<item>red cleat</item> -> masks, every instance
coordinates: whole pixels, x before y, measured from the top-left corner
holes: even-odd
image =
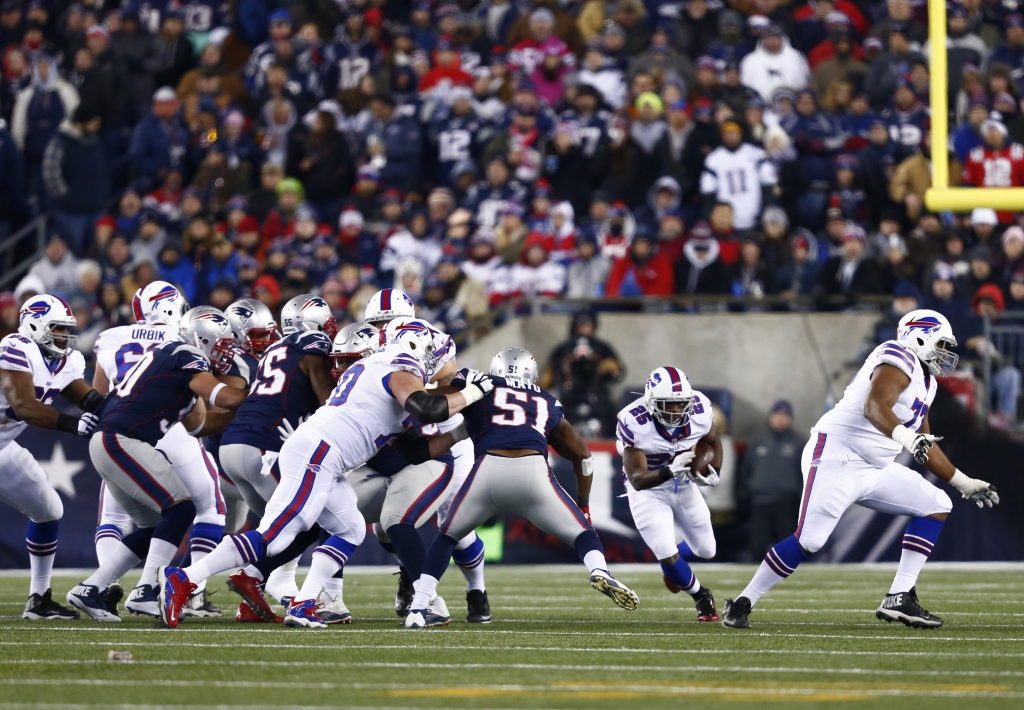
[[[693,596],[697,612],[697,620],[700,622],[715,622],[719,621],[719,616],[717,612],[713,595],[710,589],[702,586],[694,597]]]
[[[257,614],[247,602],[241,601],[239,605],[235,618],[235,622],[262,623],[283,623],[283,617],[274,614],[274,618],[272,622]]]
[[[274,611],[265,597],[259,580],[252,576],[246,574],[243,569],[228,577],[227,587],[241,596],[248,604],[254,613],[260,616],[267,622],[274,622],[281,618]]]
[[[673,594],[677,594],[683,591],[683,590],[672,582],[667,576],[663,574],[663,581],[668,590]]]
[[[192,593],[197,589],[197,585],[193,584],[182,569],[168,566],[160,568],[158,572],[159,606],[162,621],[170,628],[177,628],[181,610],[187,602]]]

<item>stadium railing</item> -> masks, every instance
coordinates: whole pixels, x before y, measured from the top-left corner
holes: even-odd
[[[982,362],[982,375],[985,396],[980,398],[984,413],[988,413],[993,370],[998,369],[1001,364],[1011,364],[1019,370],[1024,370],[1024,312],[1003,312],[994,320],[986,316],[984,320],[984,336],[995,348],[986,350]]]
[[[47,219],[45,215],[40,215],[0,243],[0,287],[0,291],[11,290],[20,279],[45,252]],[[17,250],[24,240],[35,235],[34,251],[31,255],[19,254]]]

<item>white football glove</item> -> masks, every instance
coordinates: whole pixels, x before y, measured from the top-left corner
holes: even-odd
[[[960,491],[963,498],[975,502],[979,508],[992,507],[999,504],[1000,500],[994,486],[982,480],[970,478],[957,469],[949,483]]]
[[[923,433],[914,432],[901,424],[895,427],[891,435],[892,439],[901,445],[912,454],[915,460],[919,463],[924,464],[929,460],[928,451],[936,442],[943,438]]]
[[[261,475],[266,476],[271,475],[271,470],[274,464],[277,460],[279,456],[279,452],[267,451],[262,454],[261,461]]]
[[[669,469],[673,476],[677,480],[692,475],[690,469],[690,465],[695,456],[695,450],[691,449],[690,450],[681,452],[670,462]]]
[[[467,382],[476,386],[485,394],[493,390],[494,386],[494,383],[489,374],[473,370],[470,370],[467,374]]]
[[[295,433],[296,428],[292,426],[288,420],[284,419],[277,429],[281,437],[282,442],[286,441]],[[298,421],[299,426],[307,420],[310,415],[300,418]]]
[[[78,435],[85,437],[91,436],[98,424],[99,418],[95,413],[83,413],[78,420]]]
[[[720,474],[709,463],[704,474],[694,471],[689,474],[690,478],[695,484],[700,486],[715,487],[720,483]]]

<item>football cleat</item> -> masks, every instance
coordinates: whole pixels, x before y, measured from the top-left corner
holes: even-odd
[[[192,593],[196,588],[182,569],[169,566],[158,569],[158,587],[160,618],[169,628],[176,628],[178,625],[180,613]]]
[[[181,617],[186,618],[205,618],[220,617],[222,613],[221,609],[212,604],[209,600],[206,590],[194,592],[190,597],[188,601],[181,611]]]
[[[156,618],[160,618],[159,602],[159,595],[156,586],[152,585],[141,585],[134,588],[125,602],[125,607],[126,611],[136,614],[150,616]]]
[[[337,597],[331,598],[326,592],[322,592],[319,598],[320,604],[318,612],[322,620],[329,625],[352,623],[353,619],[351,612],[346,607],[340,593]]]
[[[299,592],[293,574],[283,580],[280,578],[282,571],[282,567],[270,574],[266,579],[264,585],[264,596],[277,601],[287,610],[291,603]]]
[[[427,627],[446,626],[450,625],[451,621],[450,615],[442,615],[435,612],[429,609],[411,610],[404,620],[404,627],[408,629],[422,629]]]
[[[700,622],[713,622],[719,620],[719,616],[716,610],[714,597],[710,589],[701,586],[697,593],[693,597],[697,611],[697,620]]]
[[[318,605],[316,600],[310,599],[305,600],[294,601],[290,604],[284,618],[284,625],[291,627],[300,627],[321,629],[328,626],[318,613]]]
[[[53,601],[51,590],[47,589],[43,594],[30,594],[23,613],[23,619],[32,620],[71,620],[80,618],[80,613],[76,610],[67,608]]]
[[[469,590],[467,593],[467,600],[468,614],[466,620],[469,623],[479,623],[484,624],[491,623],[493,618],[491,612],[487,595],[486,590]]]
[[[69,591],[66,598],[68,604],[84,612],[92,619],[99,622],[120,622],[121,618],[108,610],[106,602],[106,590],[101,592],[97,586],[80,584]]]
[[[683,591],[683,589],[672,582],[667,576],[663,574],[663,581],[667,589],[673,594],[677,594]]]
[[[242,597],[256,614],[260,615],[268,622],[274,621],[278,616],[271,607],[265,596],[259,580],[245,573],[242,568],[228,578],[227,583],[228,588]]]
[[[256,623],[283,623],[284,618],[275,614],[273,620],[271,621],[256,613],[250,605],[246,602],[242,600],[239,604],[235,617],[235,622]]]
[[[597,569],[590,577],[591,587],[611,598],[619,607],[628,611],[636,610],[639,606],[639,598],[633,591],[610,575],[607,571]]]
[[[942,618],[932,614],[920,606],[916,593],[916,585],[910,591],[886,595],[876,612],[876,618],[889,622],[898,621],[909,627],[918,628],[940,628],[943,624]]]
[[[115,582],[108,586],[106,590],[106,605],[109,612],[115,615],[119,615],[118,606],[119,602],[124,598],[124,590],[121,584]]]
[[[409,608],[413,600],[415,591],[413,585],[413,581],[405,568],[400,565],[399,572],[399,586],[395,598],[395,610],[397,615],[404,618],[409,612]]]
[[[727,599],[724,607],[722,619],[722,626],[728,628],[749,629],[750,625],[748,617],[751,612],[752,606],[748,598],[740,596],[735,600]]]

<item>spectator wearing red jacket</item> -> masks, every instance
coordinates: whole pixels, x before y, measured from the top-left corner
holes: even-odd
[[[612,297],[667,296],[674,292],[674,274],[672,265],[669,260],[654,250],[654,243],[648,233],[640,233],[635,236],[630,247],[629,253],[615,261],[609,276],[606,288],[607,295]]]
[[[978,187],[1019,187],[1024,185],[1024,145],[1009,142],[1007,128],[1000,120],[988,119],[981,124],[981,133],[986,145],[973,148],[968,156],[963,172],[964,185]],[[1000,224],[1009,224],[1014,222],[1014,213],[1010,211],[1001,211],[997,213]]]
[[[419,86],[420,92],[427,92],[438,87],[448,89],[458,86],[472,87],[474,77],[462,70],[460,57],[451,40],[443,36],[437,43],[433,58],[435,66],[423,76]]]

